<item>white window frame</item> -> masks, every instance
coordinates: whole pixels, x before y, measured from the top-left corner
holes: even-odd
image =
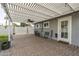
[[[41,28],[41,24],[35,24],[37,25],[35,26],[37,29],[40,28]],[[38,27],[36,26],[38,25]]]
[[[49,28],[50,26],[50,25],[49,21],[43,23],[43,28]],[[48,23],[48,26],[45,27],[44,24],[45,24]]]
[[[37,23],[35,27],[37,28],[35,29],[39,28],[36,26],[39,26]]]
[[[71,37],[72,31],[72,16],[65,16],[67,17],[58,18],[58,41],[61,40],[60,30],[61,32],[60,28],[60,24],[61,26],[60,21],[68,20],[69,22],[68,31],[69,29],[68,34],[69,32],[68,36],[68,40],[69,44],[72,44],[72,35]],[[65,41],[64,39],[63,41]]]

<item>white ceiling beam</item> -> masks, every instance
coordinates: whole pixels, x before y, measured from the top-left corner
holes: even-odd
[[[39,20],[38,19],[42,20],[46,20],[44,19],[38,18],[38,17],[26,16],[14,14],[11,14],[12,17],[22,18],[25,19],[23,18],[27,19],[29,17],[34,18],[32,19],[33,21],[35,17],[35,19]]]
[[[46,9],[59,15],[61,15],[61,14],[57,12],[46,7],[40,4],[35,3],[38,5]]]
[[[33,12],[35,14],[31,14],[33,13],[25,10],[23,9],[24,10],[19,10],[18,6],[17,9],[10,7],[7,9],[14,11],[12,10],[21,12],[25,11],[23,12],[26,13],[30,15],[43,18],[47,19],[51,17],[46,18],[48,17],[44,15],[42,17],[40,14],[36,15],[36,14],[38,14]],[[38,15],[39,15],[39,16],[38,16]]]
[[[29,9],[30,8],[22,7],[22,6],[18,4],[17,5],[15,4],[11,4],[17,6],[26,10],[27,10],[37,13],[41,15],[41,14],[46,16],[49,17],[53,17],[50,15],[44,14],[44,13],[33,10]]]
[[[65,3],[65,5],[67,5],[74,13],[75,10],[71,7],[72,6],[68,4],[70,3]]]
[[[11,17],[15,16],[14,17],[24,18],[28,18],[28,16],[30,20],[30,16],[31,17],[34,19],[32,20],[36,19],[39,20],[37,19],[43,20],[47,20],[45,19],[36,17],[25,15],[25,14],[14,12],[16,13],[10,12],[10,15],[14,15],[12,16]]]
[[[29,18],[24,19],[26,18],[23,19],[12,16],[13,21],[14,21],[18,22],[16,21],[23,22],[27,22],[27,19]],[[43,21],[45,21],[40,19],[37,20],[37,18],[30,17],[30,19],[34,19],[32,20],[36,22]]]
[[[15,17],[21,16],[19,17],[21,18],[25,17],[23,18],[27,17],[26,18],[30,16],[27,15],[26,15],[19,13],[14,12],[16,13],[11,13],[10,11],[10,15],[15,15]],[[46,19],[40,18],[31,16],[30,17],[33,17],[33,21],[34,19],[34,18],[38,20],[38,19],[43,20],[48,20]],[[29,18],[29,19],[30,19],[31,18]]]
[[[14,12],[15,13],[23,14],[35,17],[46,19],[47,19],[49,18],[42,17],[37,15],[26,13],[19,11],[14,10],[10,9],[9,10]]]

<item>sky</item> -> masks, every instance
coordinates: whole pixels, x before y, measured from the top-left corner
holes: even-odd
[[[0,25],[5,23],[5,19],[4,18],[6,14],[5,13],[1,6],[1,3],[0,6]]]

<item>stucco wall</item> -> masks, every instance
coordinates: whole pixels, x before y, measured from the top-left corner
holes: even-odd
[[[53,19],[55,20],[51,20],[50,23],[50,29],[54,31],[53,32],[52,38],[56,38],[55,35],[58,31],[58,19]]]
[[[17,35],[24,34],[34,34],[34,27],[28,27],[28,33],[27,32],[27,27],[15,27],[15,34]]]
[[[72,17],[71,30],[71,44],[78,46],[79,46],[79,13],[77,13],[79,12],[75,13],[71,15]],[[58,20],[57,19],[53,19],[49,21],[50,25],[50,27],[48,28],[43,28],[43,32],[42,32],[44,36],[45,31],[46,32],[47,30],[47,32],[51,32],[52,29],[53,31],[52,39],[53,38],[55,38],[55,33],[59,32],[58,31]],[[40,29],[36,29],[39,31],[40,31]],[[50,35],[49,36],[50,38]]]
[[[57,19],[53,19],[49,21],[49,26],[50,24],[49,28],[43,28],[43,33],[47,32],[46,31],[50,33],[49,36],[49,38],[54,39],[56,39],[55,34],[57,33],[58,25],[58,20]],[[53,31],[52,36],[51,38],[51,29]]]
[[[76,13],[72,15],[72,44],[75,45],[79,46],[79,13]]]
[[[38,23],[38,24],[42,24],[42,28],[38,28],[36,29],[35,27],[35,31],[38,31],[44,38],[45,32],[49,32],[49,34],[48,38],[52,39],[56,39],[55,34],[57,33],[58,25],[58,20],[57,19],[53,19],[49,21],[49,28],[44,28],[42,23]],[[51,36],[51,30],[53,30],[52,38]],[[43,23],[44,23],[44,22],[43,21]]]

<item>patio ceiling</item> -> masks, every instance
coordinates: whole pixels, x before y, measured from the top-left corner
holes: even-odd
[[[36,22],[38,22],[46,20],[57,17],[63,15],[71,13],[79,10],[79,4],[77,3],[7,3],[6,5],[9,15],[14,22],[27,22],[28,19],[30,19]]]

